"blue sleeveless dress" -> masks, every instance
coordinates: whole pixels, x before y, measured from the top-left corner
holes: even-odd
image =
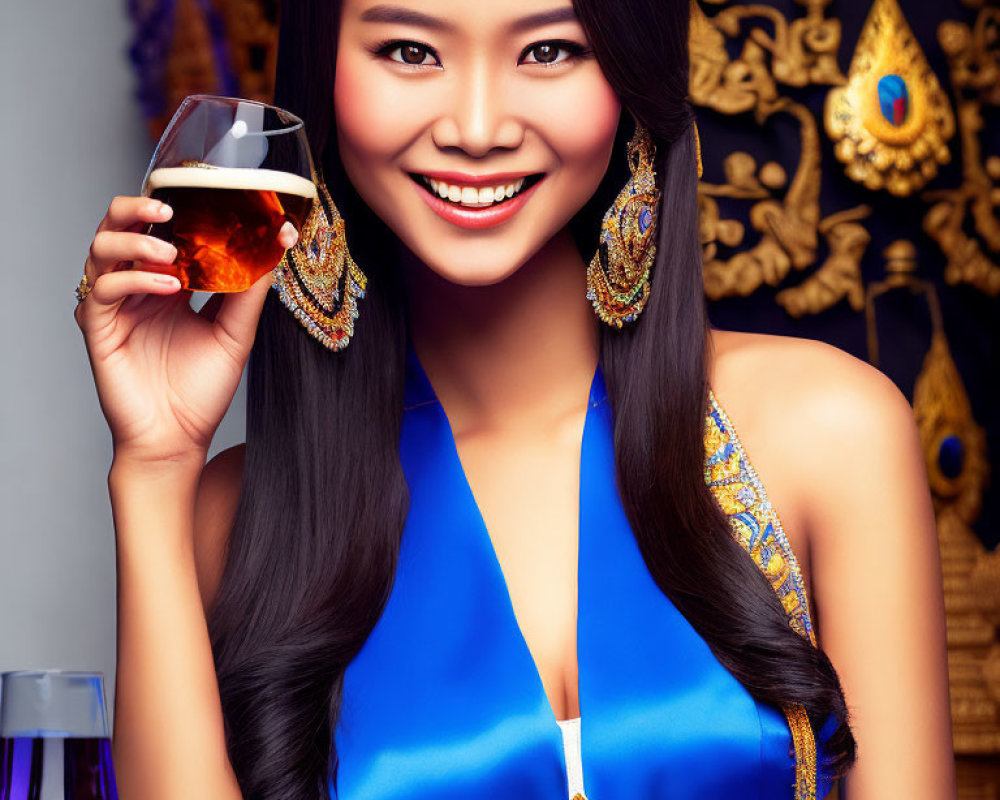
[[[561,731],[518,623],[495,551],[460,462],[450,424],[413,350],[409,351],[400,456],[412,497],[393,587],[380,620],[345,672],[340,719],[334,733],[339,767],[329,797],[344,800],[462,800],[490,797],[524,800],[566,800],[567,778]],[[789,724],[781,710],[759,702],[719,663],[707,645],[659,588],[647,570],[619,500],[615,482],[611,411],[599,367],[592,382],[581,451],[577,637],[583,783],[589,800],[741,800],[793,800],[797,767]],[[831,783],[821,771],[815,796],[826,797]],[[836,726],[832,716],[819,735],[822,741]]]

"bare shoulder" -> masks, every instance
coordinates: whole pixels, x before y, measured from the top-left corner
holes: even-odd
[[[915,431],[912,409],[904,395],[886,375],[866,362],[826,342],[796,337],[712,330],[713,355],[710,382],[720,402],[733,407],[734,415],[752,426],[796,445],[797,457],[828,464],[831,456],[860,447],[856,454],[862,457],[870,445],[896,441],[898,436]]]
[[[213,601],[222,573],[229,536],[236,514],[242,482],[245,445],[239,444],[222,451],[212,458],[203,469],[195,509],[194,532],[194,550],[199,587],[204,608],[208,609]]]
[[[840,410],[836,417],[858,413],[869,416],[872,409],[871,402],[879,403],[883,412],[885,404],[898,411],[900,404],[908,408],[908,402],[892,381],[876,368],[847,352],[825,342],[798,337],[728,331],[713,329],[711,337],[715,356],[711,378],[713,386],[736,388],[764,400],[789,396],[818,405],[817,411],[829,411],[832,404]]]
[[[924,463],[910,403],[889,378],[866,362],[825,342],[795,337],[712,330],[709,380],[718,401],[725,408],[784,525],[785,531],[802,567],[810,594],[815,577],[812,562],[822,546],[821,537],[839,537],[846,541],[849,514],[830,516],[830,504],[877,500],[865,494],[880,491],[886,479],[904,467],[918,491]],[[844,517],[844,524],[833,524],[832,519]]]

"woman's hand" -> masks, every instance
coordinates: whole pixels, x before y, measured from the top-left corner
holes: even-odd
[[[93,289],[73,312],[84,336],[103,413],[111,429],[116,459],[123,456],[144,463],[204,458],[215,431],[232,400],[254,339],[257,322],[273,276],[267,272],[243,293],[214,294],[198,313],[189,306],[190,291],[181,291],[179,281],[172,276],[142,269],[143,262],[161,269],[173,262],[177,253],[173,245],[140,232],[150,223],[168,221],[173,211],[166,205],[148,197],[115,197],[93,239],[84,270]],[[294,244],[298,234],[289,222],[279,232],[279,240],[286,249]],[[130,260],[137,268],[125,268]]]

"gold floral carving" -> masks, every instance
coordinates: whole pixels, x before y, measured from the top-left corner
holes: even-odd
[[[853,311],[861,311],[864,307],[864,291],[860,267],[860,261],[871,239],[871,234],[859,221],[871,215],[871,207],[864,205],[836,213],[819,221],[819,232],[824,235],[828,246],[828,255],[821,265],[804,281],[798,285],[778,292],[775,299],[793,318],[816,313],[829,307],[842,298],[846,298]]]
[[[695,104],[727,114],[755,111],[757,124],[761,124],[774,109],[772,104],[788,102],[779,96],[778,84],[800,87],[812,84],[840,84],[845,80],[835,61],[840,39],[839,20],[825,18],[822,13],[830,0],[799,0],[807,9],[806,16],[789,23],[779,11],[767,5],[743,5],[724,8],[709,19],[696,0],[692,0],[689,43],[691,64],[690,97]],[[740,32],[742,22],[761,17],[773,25],[774,33],[770,34],[760,27],[752,28],[744,41],[743,51],[737,59],[731,60],[726,51],[726,37],[735,38]]]
[[[831,0],[798,0],[806,9],[806,15],[788,22],[780,11],[765,4],[752,4],[733,6],[723,9],[713,17],[712,24],[726,36],[735,37],[740,33],[740,23],[747,19],[760,18],[769,20],[775,31],[769,35],[763,28],[752,28],[747,39],[770,55],[770,75],[781,84],[799,87],[810,85],[843,83],[844,79],[836,60],[841,33],[839,19],[824,17],[824,10]]]
[[[835,144],[834,153],[845,166],[846,176],[872,190],[886,189],[898,197],[912,194],[937,174],[938,166],[951,160],[946,142],[954,135],[955,121],[947,96],[942,90],[896,0],[874,0],[861,32],[849,70],[847,84],[831,91],[827,97],[824,118],[827,133]],[[880,101],[880,82],[887,76],[899,77],[905,86],[904,114],[900,120],[889,120],[883,112]]]
[[[992,296],[1000,295],[1000,266],[984,250],[1000,254],[1000,220],[996,214],[1000,202],[1000,157],[994,154],[984,158],[979,138],[984,126],[982,111],[984,105],[1000,106],[1000,7],[984,4],[971,26],[963,22],[947,20],[938,27],[938,39],[948,60],[952,93],[956,107],[962,159],[962,182],[959,187],[924,192],[923,199],[933,203],[924,218],[923,229],[939,245],[947,260],[944,276],[949,284],[969,284]],[[969,227],[977,235],[969,235],[965,221],[971,216]],[[974,7],[982,3],[966,2]]]
[[[690,37],[691,66],[690,93],[693,103],[730,116],[752,111],[757,126],[779,113],[793,117],[799,128],[800,158],[790,183],[782,166],[772,161],[757,168],[756,159],[744,152],[731,153],[721,161],[726,182],[718,185],[703,180],[699,185],[700,233],[704,249],[703,267],[706,295],[711,299],[750,294],[763,285],[778,286],[793,268],[800,271],[815,265],[820,234],[826,238],[830,256],[804,283],[779,292],[776,299],[793,317],[822,311],[845,297],[858,312],[864,306],[860,262],[870,237],[859,221],[869,213],[865,206],[820,217],[819,196],[822,177],[819,126],[810,109],[780,94],[779,85],[840,84],[846,80],[837,67],[835,57],[840,38],[840,22],[822,16],[828,0],[804,0],[806,15],[789,23],[778,10],[765,5],[728,6],[710,18],[696,2],[692,5]],[[742,222],[721,217],[718,197],[758,200],[749,210],[750,225],[759,236],[757,243],[726,259],[719,258],[718,245],[734,248],[743,243],[745,231]],[[743,21],[762,17],[773,26],[773,35],[756,26],[749,31],[739,58],[729,59],[725,38],[738,35]]]

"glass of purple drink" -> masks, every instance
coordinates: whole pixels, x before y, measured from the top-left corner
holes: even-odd
[[[118,800],[112,763],[102,673],[60,670],[23,670],[0,674],[0,800]]]

